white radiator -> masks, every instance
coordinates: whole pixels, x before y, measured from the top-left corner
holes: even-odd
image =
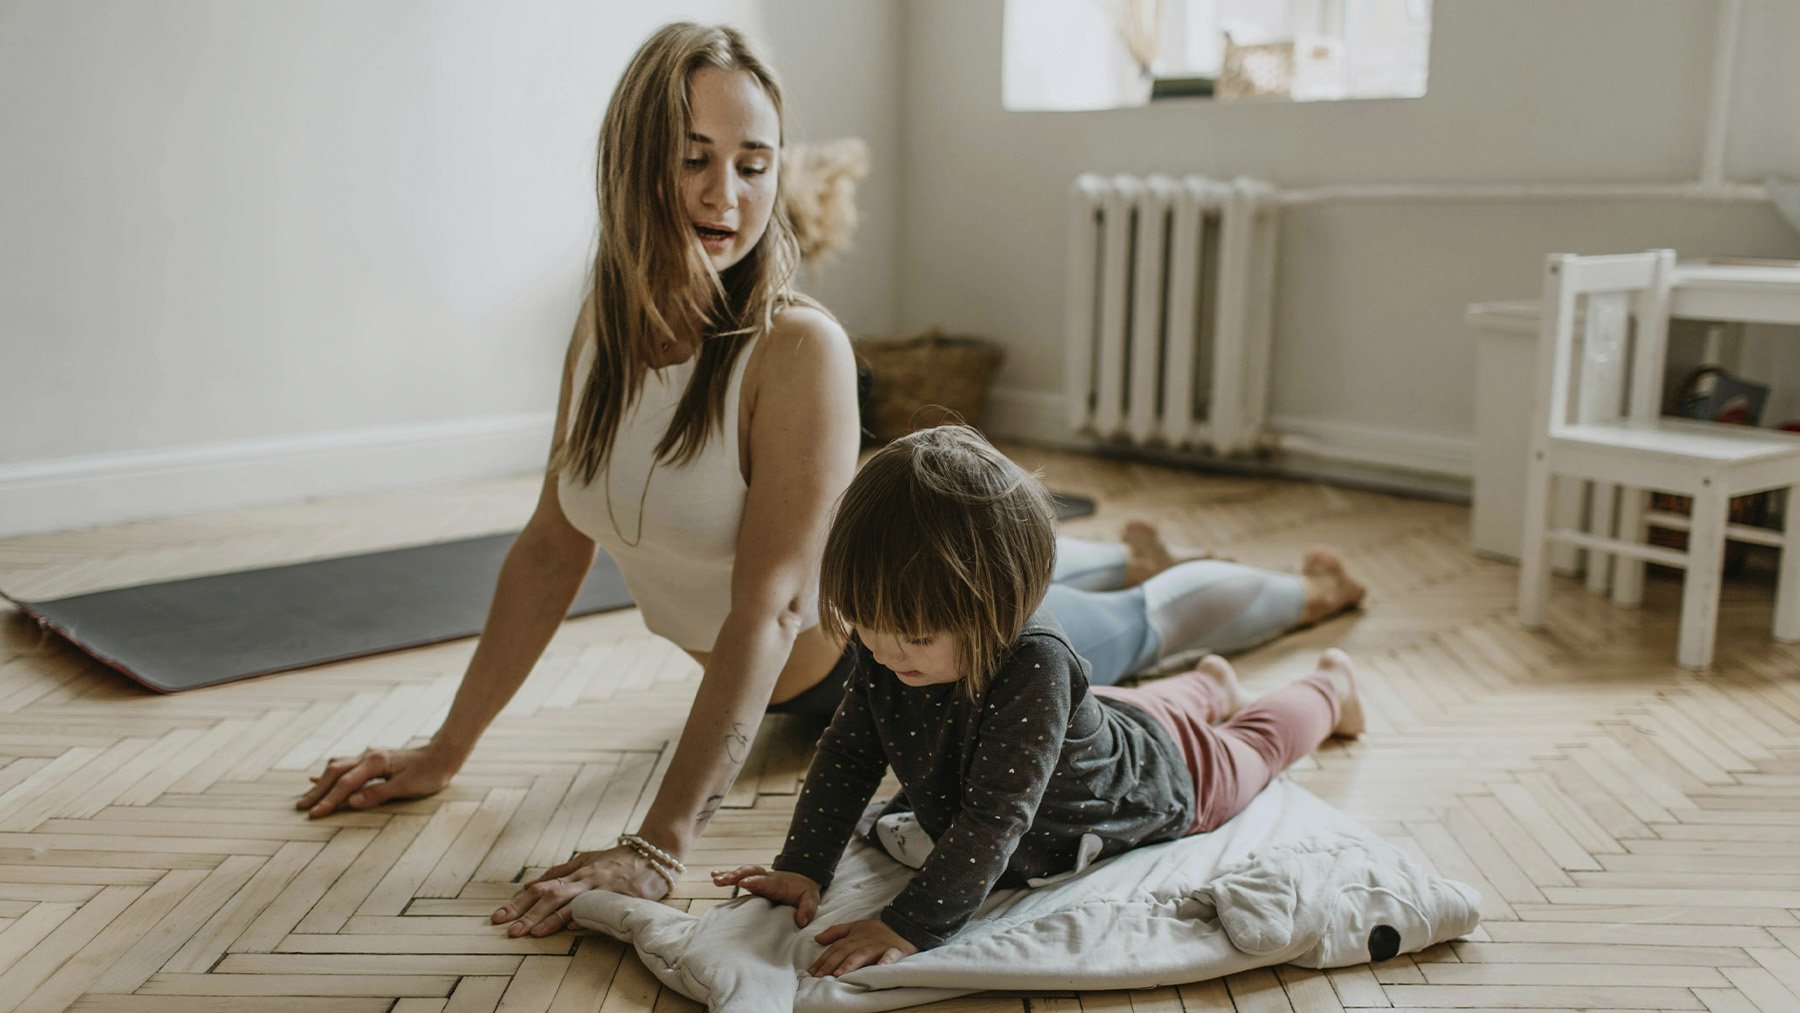
[[[1072,186],[1066,309],[1066,390],[1071,423],[1077,431],[1108,439],[1233,455],[1254,449],[1265,432],[1274,281],[1276,208],[1274,188],[1253,180],[1082,175]]]

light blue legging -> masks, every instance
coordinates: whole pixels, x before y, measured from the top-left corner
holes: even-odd
[[[1217,560],[1190,561],[1178,564],[1136,586],[1126,589],[1126,556],[1124,546],[1059,537],[1054,578],[1044,600],[1070,638],[1071,646],[1090,663],[1092,684],[1109,686],[1171,654],[1200,649],[1222,654],[1245,650],[1276,638],[1299,624],[1305,605],[1305,585],[1300,577]]]

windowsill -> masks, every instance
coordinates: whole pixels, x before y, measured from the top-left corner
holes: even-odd
[[[1296,97],[1289,95],[1273,95],[1231,98],[1221,98],[1214,93],[1215,79],[1204,77],[1159,77],[1154,80],[1148,102],[1154,104],[1196,99],[1231,103],[1293,103],[1358,102],[1419,99],[1425,97],[1426,92],[1304,97]]]
[[[1149,101],[1156,102],[1185,98],[1214,98],[1216,78],[1208,76],[1170,76],[1153,78]]]

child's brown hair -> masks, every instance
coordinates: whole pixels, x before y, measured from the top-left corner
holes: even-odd
[[[955,635],[962,639],[961,673],[969,696],[978,696],[996,672],[1049,587],[1055,560],[1054,512],[1042,484],[965,425],[943,425],[899,438],[874,455],[861,469],[840,502],[823,554],[820,587],[820,616],[825,631],[841,642],[850,639],[853,625],[902,636]]]

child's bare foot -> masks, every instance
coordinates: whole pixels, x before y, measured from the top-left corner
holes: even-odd
[[[1325,651],[1319,660],[1317,671],[1326,676],[1338,698],[1340,710],[1339,720],[1332,731],[1333,735],[1343,737],[1356,737],[1364,731],[1366,724],[1356,685],[1354,667],[1349,656],[1344,651],[1334,648]]]
[[[1212,717],[1214,723],[1223,721],[1236,713],[1248,702],[1249,698],[1232,666],[1223,657],[1216,655],[1207,655],[1198,662],[1194,670],[1194,675],[1211,679],[1221,688],[1224,701],[1221,711]]]
[[[1183,562],[1215,558],[1209,552],[1188,556],[1177,556],[1164,540],[1156,527],[1142,520],[1134,520],[1126,523],[1120,535],[1127,551],[1126,572],[1126,587],[1135,586],[1155,575]]]
[[[1306,553],[1303,561],[1302,574],[1306,588],[1306,600],[1301,621],[1302,625],[1310,625],[1330,616],[1358,605],[1366,594],[1366,588],[1349,576],[1341,558],[1334,553],[1324,550],[1313,550]]]

